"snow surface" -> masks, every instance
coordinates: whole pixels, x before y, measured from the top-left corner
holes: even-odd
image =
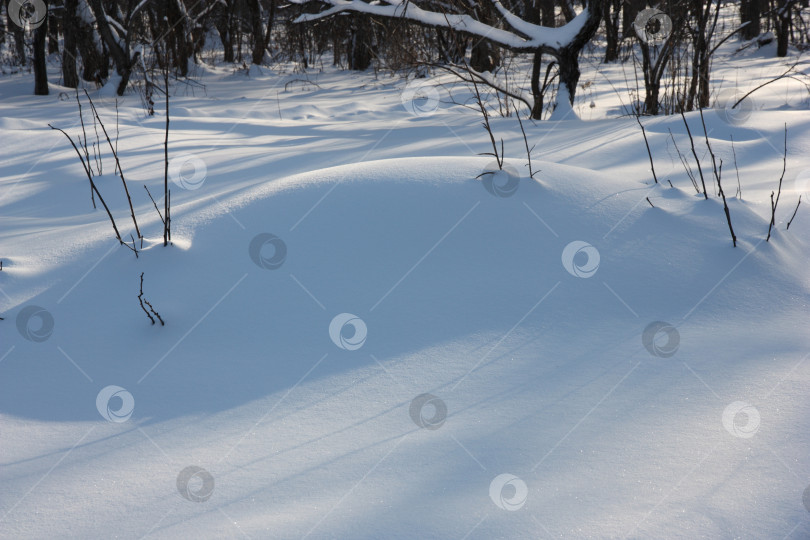
[[[514,118],[492,118],[494,133],[504,139],[508,165],[522,175],[477,176],[491,165],[489,141],[474,110],[450,103],[448,86],[424,86],[419,103],[401,101],[405,80],[368,74],[245,72],[199,66],[206,92],[178,86],[172,104],[170,154],[188,189],[172,184],[174,246],[163,248],[158,216],[140,183],[162,194],[162,111],[147,119],[135,94],[120,104],[119,151],[145,241],[138,258],[115,242],[105,213],[90,207],[88,182],[68,142],[47,123],[79,133],[74,99],[31,96],[32,78],[27,74],[0,78],[0,125],[4,150],[0,183],[0,458],[0,535],[4,538],[808,538],[810,501],[808,314],[810,122],[806,100],[785,101],[790,88],[773,84],[756,94],[757,108],[737,126],[706,110],[712,146],[723,159],[723,180],[739,245],[734,249],[707,166],[708,202],[695,193],[668,136],[670,128],[684,153],[689,147],[680,117],[644,119],[661,185],[653,184],[640,131],[633,118],[611,118],[620,106],[610,86],[596,84],[578,97],[572,118],[527,125],[536,177],[529,180],[520,128]],[[111,155],[103,145],[103,175],[96,180],[127,237],[132,226]],[[766,244],[770,195],[780,177],[784,123],[789,129],[787,168],[773,238]],[[152,326],[136,300],[142,271],[145,295],[167,324]],[[765,55],[749,61],[747,89],[767,76]],[[114,104],[99,96],[108,129],[114,132]],[[742,193],[738,199],[730,138],[733,133]],[[804,200],[789,231],[784,229],[801,192]],[[701,133],[699,115],[689,114],[692,133]],[[705,167],[709,164],[702,139],[695,142]],[[456,88],[456,102],[469,100],[469,91]]]

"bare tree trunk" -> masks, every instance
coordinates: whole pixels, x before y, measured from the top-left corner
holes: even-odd
[[[252,24],[252,64],[261,65],[264,59],[265,47],[264,48],[265,38],[262,22],[263,19],[261,5],[259,0],[248,0],[247,4],[249,9],[250,17]]]
[[[61,18],[52,13],[48,15],[47,27],[48,25],[48,37],[47,35],[48,54],[58,54],[59,50],[59,29],[60,25],[59,22]]]
[[[233,38],[231,30],[231,20],[233,17],[233,0],[228,0],[226,7],[217,7],[214,16],[214,25],[218,33],[223,46],[224,55],[223,60],[228,63],[234,63],[234,53]]]
[[[360,15],[351,15],[349,49],[348,54],[349,68],[358,71],[365,71],[370,65],[372,56],[371,53],[371,44],[369,22],[367,18]]]
[[[540,4],[540,25],[548,27],[555,27],[555,4],[554,0],[539,0]]]
[[[540,12],[540,0],[523,0],[523,4],[525,13],[523,18],[528,22],[539,25],[541,23]]]
[[[188,75],[188,63],[193,54],[193,43],[191,43],[191,35],[188,26],[188,19],[185,5],[182,0],[170,0],[165,3],[168,30],[168,34],[165,39],[172,53],[172,63],[179,76],[184,77]]]
[[[34,95],[49,95],[47,75],[46,54],[46,43],[47,39],[49,22],[47,16],[45,20],[34,32],[34,38],[33,42],[34,54],[34,70],[35,82]],[[48,4],[47,0],[45,2],[46,9]]]
[[[270,45],[271,40],[272,36],[272,31],[275,20],[277,4],[276,0],[270,0],[270,6],[267,19],[267,23],[266,34],[264,38],[263,48],[265,52]]]
[[[441,29],[437,29],[437,41],[439,52],[440,61],[455,64],[462,64],[466,51],[467,41],[464,37],[459,35],[454,32],[449,32]]]
[[[638,14],[645,6],[645,0],[625,0],[622,5],[622,36],[627,37],[634,34],[633,23]]]
[[[77,62],[76,56],[77,52],[77,42],[78,22],[76,14],[76,10],[78,5],[78,0],[65,0],[64,4],[63,21],[63,30],[64,38],[62,56],[62,70],[63,82],[66,87],[75,88],[78,86]]]
[[[103,81],[107,79],[109,72],[109,60],[108,56],[104,50],[99,50],[99,47],[103,47],[100,37],[92,26],[86,24],[77,17],[73,20],[77,23],[72,29],[76,36],[76,45],[81,56],[83,66],[82,75],[82,79],[89,82],[94,82],[100,85]]]
[[[533,59],[531,81],[531,89],[533,97],[533,102],[531,114],[531,118],[535,120],[542,120],[543,104],[543,95],[540,83],[540,75],[542,63],[542,52],[538,51],[534,53]]]
[[[107,48],[115,64],[117,72],[121,79],[117,88],[117,95],[122,96],[128,84],[131,73],[131,60],[128,50],[128,46],[125,41],[125,48],[120,45],[113,33],[108,22],[106,13],[100,0],[87,0],[95,16],[99,33]]]
[[[742,24],[748,23],[741,32],[742,38],[748,40],[755,38],[761,33],[760,13],[763,11],[763,0],[741,0],[740,5],[740,19]]]
[[[566,21],[569,22],[575,18],[576,14],[573,8],[572,4],[570,0],[559,0],[559,4],[563,15]],[[593,7],[598,9],[596,6]]]
[[[590,6],[589,16],[575,37],[567,47],[563,47],[558,50],[554,56],[558,63],[559,68],[560,86],[565,86],[569,95],[570,104],[573,105],[580,74],[578,59],[580,52],[591,39],[598,29],[601,18],[601,12],[597,2],[593,2]]]
[[[482,37],[474,37],[471,51],[470,62],[470,67],[474,70],[480,72],[494,72],[500,64],[500,51],[497,45]],[[493,25],[497,24],[497,19],[492,12],[488,4],[476,6],[473,12],[475,18],[487,24]]]
[[[473,44],[470,59],[470,65],[473,70],[480,72],[493,72],[500,64],[500,53],[497,47],[487,40],[479,38],[475,38],[476,40]]]
[[[25,33],[23,29],[15,23],[11,19],[7,11],[7,22],[6,26],[9,28],[11,36],[13,37],[15,44],[15,51],[20,65],[26,65],[25,37]]]
[[[658,116],[660,103],[659,101],[660,83],[660,77],[664,70],[657,70],[658,62],[665,61],[659,57],[655,63],[653,63],[649,44],[642,40],[639,40],[639,44],[642,54],[642,68],[645,86],[644,114]]]
[[[713,0],[694,0],[691,6],[695,24],[692,34],[694,46],[692,64],[692,76],[686,101],[684,105],[687,111],[693,110],[697,99],[697,108],[704,108],[709,106],[710,94],[709,84],[710,68],[710,42],[715,30],[719,14],[719,9],[715,9],[714,17],[711,16],[711,10],[714,5]]]
[[[784,0],[782,7],[778,8],[776,11],[777,57],[783,57],[787,56],[789,40],[790,29],[793,10],[793,7],[797,0]]]
[[[603,19],[605,24],[606,42],[606,49],[604,61],[606,63],[613,62],[619,59],[619,22],[621,11],[620,0],[609,0],[602,3]]]

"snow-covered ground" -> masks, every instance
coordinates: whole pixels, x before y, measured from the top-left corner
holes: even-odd
[[[709,201],[694,192],[669,135],[696,171],[680,116],[644,119],[661,185],[654,184],[640,129],[633,118],[617,118],[624,95],[603,80],[623,80],[620,65],[584,71],[577,119],[526,124],[536,176],[531,181],[517,119],[493,118],[494,136],[504,139],[507,162],[522,178],[478,177],[493,159],[476,154],[492,149],[475,110],[463,107],[470,90],[425,80],[417,93],[400,78],[330,71],[241,73],[208,65],[197,74],[206,91],[178,88],[172,102],[170,156],[178,184],[172,184],[173,247],[162,247],[160,219],[141,184],[162,195],[164,116],[146,117],[136,94],[120,104],[118,148],[145,243],[138,256],[117,244],[104,210],[92,210],[87,179],[68,141],[46,123],[80,134],[75,100],[56,85],[48,97],[33,97],[30,74],[0,77],[0,124],[3,146],[0,183],[0,519],[2,538],[808,538],[810,534],[810,395],[810,274],[810,118],[806,96],[788,78],[754,93],[752,113],[734,117],[705,111],[711,144],[723,162],[722,178],[739,247],[733,248],[696,112],[687,116],[706,175]],[[765,52],[716,63],[716,85],[746,91],[784,70]],[[134,227],[105,142],[99,187],[127,238]],[[770,243],[764,241],[782,166],[785,123],[788,127],[787,168]],[[144,295],[167,324],[151,326],[137,299],[142,271]],[[100,114],[114,137],[115,109],[99,96]],[[789,230],[785,229],[801,193],[803,201]]]

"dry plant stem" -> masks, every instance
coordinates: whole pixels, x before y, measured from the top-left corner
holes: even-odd
[[[165,220],[162,215],[154,199],[151,194],[151,193],[146,185],[144,185],[144,187],[157,212],[159,215],[161,221],[164,225],[165,228]]]
[[[166,247],[170,239],[169,222],[168,218],[169,214],[168,176],[168,169],[169,165],[168,156],[168,144],[170,119],[169,110],[169,91],[168,68],[164,71],[165,94],[166,100],[166,119],[164,145],[164,213],[167,217],[164,221],[163,242]]]
[[[741,97],[732,107],[732,109],[736,108],[740,103],[752,94],[762,88],[781,79],[786,77],[795,69],[799,62],[797,61],[792,65],[783,73],[777,77],[766,82],[758,86]]]
[[[720,180],[720,174],[718,174],[717,179],[719,193],[722,198],[723,202],[724,211],[732,239],[733,243],[733,247],[736,247],[736,241],[737,239],[733,229],[730,217],[730,213],[722,187]],[[720,170],[722,170],[722,159],[720,165]]]
[[[85,163],[83,156],[76,145],[68,134],[61,129],[48,124],[51,129],[57,130],[64,134],[68,139],[79,157],[90,183],[92,191],[96,194],[108,215],[115,233],[116,237],[121,244],[124,244],[110,210],[97,188],[93,180],[91,172],[89,168],[89,164]]]
[[[693,173],[682,153],[681,153],[672,133],[671,129],[668,128],[671,138],[678,154],[680,160],[683,165],[686,172],[698,194],[700,193],[700,189],[695,178]],[[672,186],[671,180],[670,185]]]
[[[168,235],[168,240],[171,244],[171,190],[168,190],[167,197],[168,201],[166,207],[167,214],[166,219],[166,228]]]
[[[701,181],[702,188],[705,200],[709,199],[708,198],[704,177],[702,173],[702,169],[700,165],[699,159],[696,152],[692,135],[684,114],[682,110],[680,112],[690,140],[691,148],[694,157],[696,161],[697,166]]]
[[[800,195],[792,216],[788,222],[785,230],[789,230],[789,228],[792,222],[795,217],[801,202],[801,195]],[[0,262],[0,270],[2,270],[2,262]]]
[[[651,170],[656,184],[659,183],[655,172],[653,160],[648,142],[646,135],[646,132],[644,127],[640,121],[639,115],[636,115],[635,117],[638,123],[641,128],[645,143],[648,154],[649,159],[651,166]]]
[[[738,182],[738,187],[736,195],[738,197],[741,199],[742,192],[741,191],[741,186],[738,165],[737,167],[736,153],[733,139],[733,135],[730,135],[733,155],[736,174]]]
[[[721,183],[722,165],[722,159],[720,162],[720,168],[717,167],[716,158],[709,141],[706,127],[704,117],[702,112],[702,108],[698,108],[704,133],[706,144],[712,159],[713,171],[717,184],[719,194],[722,198],[724,210],[734,247],[736,247],[736,236],[733,229],[730,217],[730,213]]]
[[[493,155],[495,158],[499,168],[502,169],[503,159],[503,141],[502,144],[502,150],[499,156],[497,146],[489,121],[489,117],[483,102],[475,79],[471,77],[475,92],[477,103],[484,119],[483,126],[489,135],[493,149],[493,154],[487,153],[484,155]],[[465,66],[469,72],[470,67],[465,64]]]
[[[153,325],[155,324],[155,317],[159,320],[162,326],[165,326],[165,323],[162,318],[159,314],[153,307],[149,301],[145,299],[143,291],[143,281],[144,273],[142,272],[140,276],[140,288],[138,297],[140,305],[142,309],[150,320]],[[148,305],[149,310],[145,309]]]
[[[513,103],[514,110],[520,126],[523,137],[527,154],[529,173],[530,171],[530,178],[534,179],[533,178],[535,173],[533,172],[531,160],[531,150],[528,145],[528,142],[525,130],[517,108]]]
[[[646,197],[647,202],[651,205],[650,206],[654,208],[654,206],[652,202],[650,201],[649,197]]]
[[[93,121],[94,132],[96,137],[96,141],[93,145],[94,153],[94,160],[96,164],[96,168],[98,175],[103,175],[103,163],[100,148],[100,141],[98,133],[98,128],[96,118],[92,113],[91,117]]]
[[[87,142],[85,126],[83,120],[82,110],[77,87],[76,92],[76,99],[79,111],[80,120],[82,129],[83,139],[83,147],[87,163],[91,163],[90,162],[89,154],[87,150]],[[91,185],[91,201],[95,210],[97,207],[95,202],[95,198],[93,190]]]
[[[143,279],[144,273],[142,272],[140,276],[140,291],[138,297],[139,302],[142,309],[150,320],[152,325],[155,325],[155,320],[151,314],[146,308],[144,304],[143,297]]]
[[[462,73],[445,64],[429,63],[428,66],[434,68],[442,69],[453,75],[462,81],[472,83],[474,77],[480,83],[482,83],[499,93],[503,94],[508,97],[521,102],[527,106],[531,110],[531,104],[522,96],[503,87],[499,86],[483,77],[479,74],[467,66],[465,66],[469,76],[465,77]]]
[[[134,253],[137,259],[138,257],[138,250],[136,245],[136,241],[132,234],[130,234],[130,236],[132,243],[132,247],[125,243],[124,245],[134,252]],[[142,246],[142,236],[141,238],[141,248]]]
[[[698,108],[701,120],[702,128],[703,128],[706,145],[711,157],[714,175],[719,185],[720,179],[719,175],[716,161],[716,157],[712,149],[709,141],[706,127],[704,117],[702,112],[702,108]]]
[[[774,192],[771,193],[771,206],[772,214],[766,239],[766,241],[769,241],[772,229],[775,224],[775,214],[781,194],[781,188],[786,168],[787,142],[787,127],[785,123],[783,166],[783,170],[779,180],[777,195],[775,202],[773,198]]]
[[[122,167],[121,167],[119,159],[104,125],[100,118],[90,97],[85,89],[85,94],[90,102],[91,108],[104,133],[109,146],[113,154],[122,182],[128,201],[134,226],[138,237],[141,238],[142,236],[139,229],[135,215],[134,209],[131,198],[124,176]]]
[[[118,147],[118,142],[120,134],[119,129],[119,116],[118,103],[116,98],[115,102],[116,112],[116,132],[115,147],[116,153],[117,155]]]

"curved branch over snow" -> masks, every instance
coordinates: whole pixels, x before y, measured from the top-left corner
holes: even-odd
[[[422,9],[412,1],[406,2],[389,1],[384,4],[371,4],[358,0],[325,0],[331,7],[318,13],[301,15],[295,19],[296,23],[307,22],[329,17],[342,12],[349,11],[382,17],[406,19],[421,25],[439,28],[451,28],[456,31],[485,38],[513,51],[533,52],[539,49],[550,54],[572,42],[578,33],[582,30],[591,14],[589,8],[584,9],[572,22],[558,28],[544,27],[527,22],[506,9],[499,0],[492,0],[492,4],[503,17],[503,21],[512,27],[514,31],[505,30],[482,22],[466,14],[443,13]],[[305,4],[315,0],[295,0],[299,4]]]
[[[420,25],[438,28],[449,28],[456,32],[487,39],[511,51],[551,55],[559,62],[560,71],[561,96],[567,96],[572,104],[579,76],[578,59],[579,52],[590,40],[596,31],[601,19],[601,12],[598,5],[601,0],[590,0],[585,8],[568,23],[558,28],[545,27],[528,22],[511,12],[498,0],[488,0],[502,17],[501,22],[508,28],[501,28],[482,22],[467,14],[461,13],[444,13],[421,8],[414,1],[386,0],[382,3],[367,3],[361,0],[320,0],[330,6],[318,13],[300,15],[294,22],[299,23],[315,21],[343,12],[355,12],[379,17],[404,19]],[[316,0],[293,0],[299,4],[306,4]]]

